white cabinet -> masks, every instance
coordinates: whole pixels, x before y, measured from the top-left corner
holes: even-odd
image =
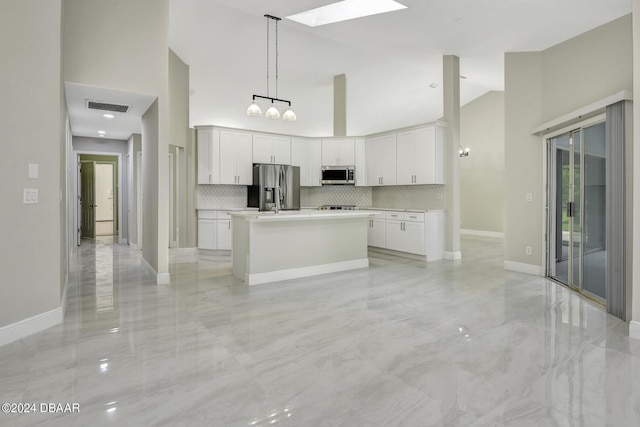
[[[198,211],[198,248],[203,249],[217,249],[217,211]]]
[[[386,248],[393,250],[421,255],[425,255],[425,236],[424,213],[387,212],[386,219]]]
[[[219,157],[220,171],[220,184],[252,185],[252,133],[222,130],[220,132],[220,153]]]
[[[321,176],[321,141],[312,139],[291,138],[291,164],[300,167],[300,185],[304,187],[315,186],[320,186]]]
[[[217,250],[232,250],[232,218],[229,212],[225,211],[218,211],[217,230]]]
[[[439,126],[430,126],[428,127],[397,133],[397,184],[401,185],[424,184],[444,184],[444,130]]]
[[[253,134],[253,163],[261,163],[282,164],[291,165],[291,141],[289,137],[273,135]]]
[[[412,212],[400,211],[386,211],[375,215],[369,222],[368,235],[368,243],[373,249],[377,248],[390,250],[412,255],[412,257],[429,261],[442,259],[444,255],[445,211]]]
[[[368,237],[368,245],[371,246],[383,248],[385,247],[385,243],[386,225],[385,216],[384,212],[380,212],[375,215],[369,220]]]
[[[355,143],[354,139],[322,139],[322,166],[334,166],[355,165]]]
[[[229,211],[220,211],[198,210],[198,249],[221,250],[231,250],[232,246],[232,218]]]
[[[367,183],[369,186],[396,185],[396,134],[390,134],[372,138],[366,141],[366,155]]]
[[[366,171],[366,160],[365,139],[355,139],[355,186],[367,186]]]
[[[197,184],[218,184],[220,179],[219,164],[219,146],[220,132],[216,129],[198,129],[197,136]]]

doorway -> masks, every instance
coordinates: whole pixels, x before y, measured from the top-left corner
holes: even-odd
[[[604,118],[555,136],[547,140],[548,144],[548,221],[547,276],[576,290],[584,295],[601,303],[606,304],[606,271],[607,259],[606,236],[606,139]]]
[[[79,154],[78,205],[80,223],[78,229],[81,238],[94,238],[98,236],[119,236],[119,207],[118,198],[119,194],[118,173],[119,156],[85,154]],[[76,244],[80,245],[80,238]]]

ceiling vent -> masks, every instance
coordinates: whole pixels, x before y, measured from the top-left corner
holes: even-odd
[[[87,108],[92,109],[115,112],[124,113],[127,113],[131,106],[117,104],[94,101],[87,100]]]

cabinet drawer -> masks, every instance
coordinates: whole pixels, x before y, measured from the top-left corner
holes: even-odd
[[[406,221],[417,222],[424,222],[424,217],[425,219],[424,213],[409,212],[405,212],[404,214],[404,218],[402,218]]]
[[[221,220],[230,220],[232,219],[230,211],[218,211],[218,219]]]
[[[198,213],[198,219],[217,219],[218,217],[218,213],[217,211],[199,210]]]
[[[389,220],[403,220],[404,218],[404,212],[392,211],[388,211],[384,214],[386,214],[386,219]]]

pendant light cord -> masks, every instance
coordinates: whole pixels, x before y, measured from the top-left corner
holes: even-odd
[[[275,86],[275,95],[277,99],[278,97],[278,21],[275,22],[276,37],[275,50],[276,50],[275,59],[275,69],[276,67],[275,81],[276,85]]]
[[[269,59],[270,55],[269,50],[270,31],[270,19],[267,18],[267,31],[266,46],[267,56],[266,60],[267,68],[267,74],[266,78],[267,86],[267,95],[269,98],[270,94],[269,75],[270,74]]]

